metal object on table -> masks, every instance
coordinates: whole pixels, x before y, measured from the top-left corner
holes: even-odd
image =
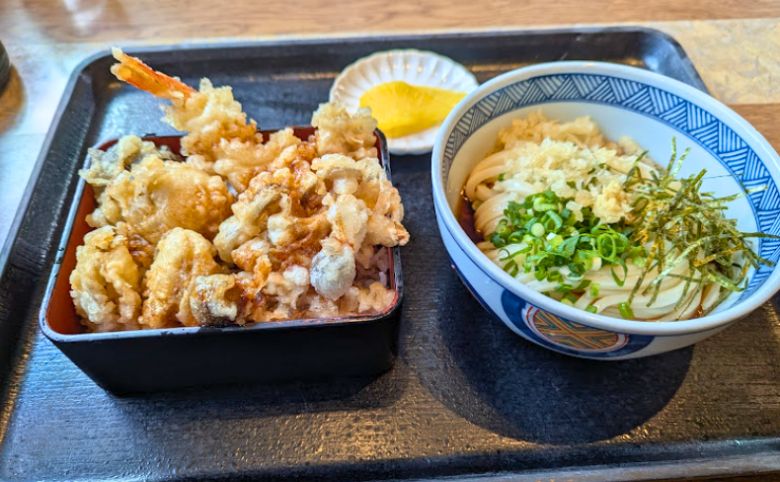
[[[1,41],[0,43],[0,94],[3,91],[10,77],[10,72],[11,66],[9,57]]]
[[[613,363],[569,359],[526,343],[486,314],[452,273],[433,220],[428,156],[393,158],[393,178],[404,200],[411,241],[402,251],[406,285],[397,364],[381,377],[187,391],[116,399],[95,385],[36,331],[36,319],[48,270],[58,253],[56,247],[76,185],[76,173],[87,147],[124,133],[171,132],[159,119],[158,99],[130,89],[117,90],[108,70],[111,59],[106,54],[87,61],[74,72],[41,157],[35,188],[12,240],[9,260],[0,282],[0,376],[4,381],[6,416],[0,419],[0,479],[105,479],[116,476],[151,480],[205,477],[371,479],[532,472],[548,478],[568,478],[571,473],[588,473],[592,479],[607,478],[618,469],[623,479],[644,477],[654,467],[667,478],[780,471],[780,385],[777,308],[769,303],[731,329],[694,347],[650,358]],[[600,59],[642,66],[704,88],[691,63],[674,40],[653,30],[621,28],[526,32],[497,32],[393,37],[282,41],[180,48],[163,47],[133,50],[151,65],[193,84],[206,75],[217,85],[230,84],[247,112],[266,129],[306,123],[319,102],[325,101],[334,75],[351,61],[377,50],[411,47],[437,51],[467,65],[481,81],[524,64],[561,59]],[[645,471],[632,471],[627,465],[636,463]]]

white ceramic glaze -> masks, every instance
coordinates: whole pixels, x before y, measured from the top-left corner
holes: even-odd
[[[780,190],[780,157],[757,131],[732,110],[706,94],[681,82],[641,69],[599,62],[557,62],[522,68],[500,76],[479,87],[455,107],[443,124],[434,146],[432,158],[433,197],[437,220],[444,244],[462,280],[483,306],[519,335],[552,350],[578,357],[615,360],[653,355],[692,344],[718,332],[766,302],[780,287],[780,271],[767,266],[752,274],[748,289],[731,297],[713,313],[697,319],[674,322],[648,322],[618,319],[582,311],[554,300],[528,288],[505,273],[481,253],[458,224],[454,212],[462,185],[471,168],[494,146],[497,132],[515,119],[540,108],[547,116],[566,121],[582,115],[590,115],[609,138],[632,137],[662,163],[670,156],[672,136],[677,139],[678,149],[692,149],[682,175],[708,168],[708,178],[704,189],[725,195],[757,187],[767,188],[732,203],[727,216],[737,218],[740,229],[780,234]],[[780,256],[780,241],[764,240],[757,246],[761,255],[776,262]]]
[[[414,85],[436,87],[468,93],[474,90],[478,84],[475,77],[462,65],[446,57],[432,52],[409,49],[379,52],[358,60],[344,69],[335,80],[330,92],[330,100],[339,102],[352,112],[359,108],[360,98],[364,92],[378,84],[400,80]],[[399,138],[387,138],[390,152],[397,155],[414,154],[423,154],[431,151],[439,125],[424,131]]]

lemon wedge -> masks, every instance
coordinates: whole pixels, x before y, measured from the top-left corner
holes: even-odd
[[[392,81],[376,85],[363,93],[360,99],[360,107],[371,107],[373,117],[377,120],[378,126],[388,137],[393,138],[401,137],[428,129],[442,122],[451,110],[466,94],[441,88],[411,85],[403,81]]]

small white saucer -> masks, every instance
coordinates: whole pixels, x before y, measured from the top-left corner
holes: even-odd
[[[448,58],[432,52],[409,49],[379,52],[360,59],[345,68],[335,80],[330,92],[330,100],[340,103],[353,112],[359,108],[360,98],[365,91],[381,83],[401,80],[413,85],[436,87],[468,93],[477,87],[478,83],[473,74],[460,64]],[[424,131],[398,138],[388,138],[389,151],[394,155],[421,154],[430,152],[440,124]]]

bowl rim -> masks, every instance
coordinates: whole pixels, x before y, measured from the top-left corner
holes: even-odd
[[[446,173],[442,170],[444,149],[448,137],[463,113],[478,101],[509,83],[552,74],[583,73],[616,77],[647,84],[678,96],[705,110],[738,133],[755,152],[778,185],[780,176],[780,157],[765,138],[747,121],[727,106],[701,90],[679,81],[641,68],[599,61],[557,61],[522,67],[502,74],[481,85],[464,98],[449,114],[439,130],[432,153],[431,171],[434,207],[441,224],[450,234],[458,246],[480,271],[502,287],[542,309],[564,318],[590,326],[616,332],[665,336],[694,333],[718,328],[750,313],[767,301],[780,289],[780,269],[775,267],[766,281],[753,293],[743,300],[720,312],[689,320],[673,321],[651,321],[625,320],[588,312],[566,305],[528,287],[510,276],[487,258],[468,237],[457,221],[447,201],[444,186]],[[579,102],[563,99],[560,102]]]

